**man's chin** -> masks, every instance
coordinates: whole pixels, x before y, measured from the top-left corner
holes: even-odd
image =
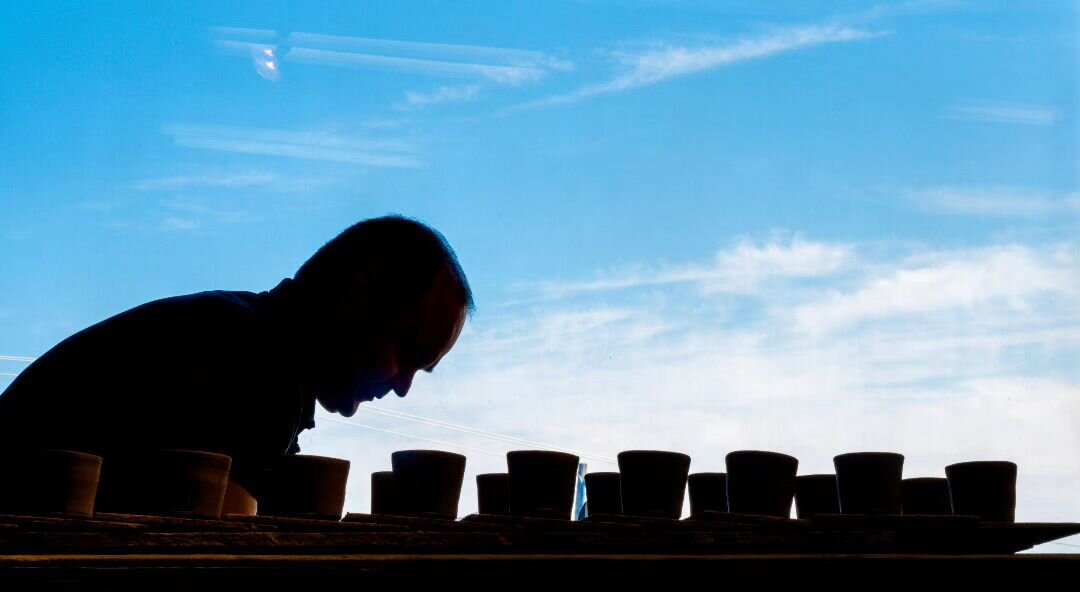
[[[361,402],[360,400],[355,400],[351,402],[344,404],[337,412],[344,417],[352,417],[357,411]]]
[[[325,411],[331,413],[335,413],[345,417],[352,417],[357,412],[360,402],[359,400],[341,401],[329,401],[318,399],[318,401]]]

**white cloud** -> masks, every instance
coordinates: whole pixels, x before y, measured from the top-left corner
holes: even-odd
[[[480,88],[478,85],[468,85],[459,87],[441,86],[431,93],[424,93],[412,91],[406,92],[406,104],[413,106],[423,106],[441,104],[451,102],[460,102],[473,100],[479,96]]]
[[[946,214],[1011,218],[1019,217],[1028,218],[1040,218],[1057,214],[1080,214],[1080,194],[1056,194],[1015,187],[950,187],[946,186],[912,190],[907,195],[917,206],[926,211]]]
[[[167,124],[162,127],[164,133],[173,137],[177,145],[186,147],[220,151],[277,156],[301,159],[351,163],[380,167],[417,167],[422,164],[416,154],[416,147],[408,142],[392,139],[374,139],[316,130],[295,130],[212,125],[178,124]]]
[[[193,220],[185,218],[175,217],[168,217],[161,221],[161,229],[167,231],[183,231],[192,230],[198,227],[198,223]]]
[[[182,175],[140,180],[133,183],[132,188],[141,191],[174,191],[198,188],[233,188],[259,186],[270,184],[278,180],[278,175],[268,171],[240,171],[238,172],[224,172]]]
[[[719,251],[711,262],[671,266],[654,269],[625,270],[605,275],[593,280],[577,282],[551,282],[540,286],[547,295],[557,297],[576,293],[618,290],[648,286],[661,286],[673,284],[698,284],[705,293],[739,293],[752,292],[768,281],[779,278],[808,278],[828,276],[842,271],[854,261],[853,246],[845,244],[808,241],[796,235],[788,238],[774,237],[771,241],[758,244],[747,238],[740,239],[733,247]]]
[[[962,121],[1041,126],[1047,126],[1054,125],[1061,116],[1058,110],[1048,106],[998,102],[994,103],[984,103],[964,104],[953,106],[945,110],[943,118]]]
[[[605,82],[587,85],[567,94],[553,96],[522,106],[526,108],[556,103],[571,102],[593,96],[618,92],[659,83],[673,78],[706,71],[740,62],[767,57],[826,44],[865,40],[881,36],[886,33],[868,31],[837,24],[780,28],[762,35],[740,39],[723,45],[695,47],[665,45],[639,53],[616,52],[612,55],[624,66],[624,72]]]
[[[953,311],[975,314],[994,308],[1006,311],[1031,310],[1045,297],[1075,298],[1080,291],[1080,256],[1075,245],[1066,245],[1045,253],[1021,246],[1009,246],[917,257],[900,267],[868,280],[853,291],[834,293],[818,300],[800,305],[793,313],[795,325],[800,331],[817,334],[845,329],[869,321]]]
[[[292,62],[400,72],[439,77],[459,77],[479,79],[497,84],[518,85],[534,82],[546,76],[550,71],[572,69],[572,64],[548,56],[540,52],[503,48],[435,43],[423,43],[395,40],[337,36],[299,32],[288,35],[287,43],[290,47],[283,59]]]

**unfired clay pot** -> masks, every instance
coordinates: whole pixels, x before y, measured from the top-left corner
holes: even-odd
[[[727,474],[720,472],[703,472],[688,475],[688,481],[691,515],[698,515],[705,511],[722,512],[728,512],[727,493]]]
[[[476,475],[476,481],[478,501],[478,513],[492,515],[509,515],[509,477],[507,473],[489,473]]]
[[[913,515],[951,515],[952,511],[947,478],[941,478],[925,477],[923,478],[911,478],[902,480],[903,513]]]
[[[726,456],[728,505],[731,512],[772,516],[788,518],[791,512],[798,463],[797,459],[785,454],[766,451],[744,450],[731,452]]]
[[[979,516],[981,520],[991,522],[1015,522],[1017,464],[1007,461],[974,461],[950,465],[945,468],[950,492],[953,514]]]
[[[687,455],[676,452],[648,450],[633,450],[619,453],[617,457],[620,470],[623,515],[673,519],[677,519],[681,516],[691,458]]]
[[[796,476],[795,497],[796,514],[799,519],[809,519],[818,514],[836,514],[840,513],[836,476],[832,474],[820,474],[814,475]]]
[[[904,458],[901,454],[886,452],[858,452],[838,455],[834,457],[841,514],[880,515],[901,515],[903,506],[902,489],[901,484]]]
[[[457,516],[459,499],[465,470],[466,458],[459,454],[435,450],[407,450],[394,452],[391,457],[395,481],[395,491],[398,499],[397,508],[403,515],[428,515],[454,520]]]
[[[398,513],[395,489],[394,473],[391,471],[380,471],[371,473],[371,514],[386,515],[395,515]]]
[[[597,472],[585,474],[587,508],[589,516],[614,515],[622,515],[621,478],[619,472]]]
[[[89,517],[93,515],[102,462],[102,457],[76,451],[41,449],[7,451],[0,456],[0,470],[6,477],[4,485],[0,490],[0,513],[51,516]]]
[[[305,517],[309,518],[338,520],[342,514],[350,465],[349,460],[311,455],[288,455],[280,458],[274,471],[273,490],[273,514],[279,516]]]
[[[566,520],[570,519],[574,498],[577,469],[579,460],[577,456],[567,453],[533,450],[522,450],[507,452],[507,461],[509,480],[509,510],[512,515]]]

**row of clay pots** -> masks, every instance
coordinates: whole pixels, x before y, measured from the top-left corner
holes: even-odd
[[[211,452],[184,450],[159,450],[107,459],[81,452],[60,450],[29,450],[7,454],[0,463],[10,480],[0,491],[0,514],[14,514],[89,517],[98,512],[221,518],[232,461],[228,456]],[[266,494],[261,514],[292,515],[337,519],[341,516],[349,467],[349,461],[318,456],[297,455],[283,457],[263,474]],[[248,513],[256,513],[253,504]]]
[[[975,515],[986,521],[1010,522],[1014,520],[1016,464],[1004,461],[989,461],[960,463],[946,467],[947,478],[926,478],[902,479],[903,456],[898,454],[869,452],[844,454],[833,458],[837,474],[796,476],[798,461],[789,455],[765,451],[735,451],[726,456],[727,473],[698,473],[686,475],[690,458],[674,453],[651,451],[634,451],[619,455],[620,473],[591,473],[585,477],[590,515],[613,514],[675,518],[680,516],[684,484],[689,484],[691,515],[712,511],[788,517],[794,499],[798,517],[807,518],[820,514],[898,515],[903,514],[946,515],[952,514]]]
[[[799,518],[822,514],[898,515],[903,514],[954,514],[975,515],[986,521],[1014,521],[1016,464],[996,461],[962,463],[946,467],[947,478],[902,479],[903,456],[895,453],[862,452],[839,455],[833,459],[837,474],[797,476],[798,459],[784,454],[764,451],[735,451],[726,456],[727,473],[689,473],[690,456],[675,452],[638,450],[618,454],[619,473],[591,473],[585,476],[589,515],[622,515],[675,519],[681,517],[684,494],[689,483],[691,515],[711,510],[789,518],[794,500]],[[515,451],[507,454],[508,473],[481,474],[476,477],[480,513],[563,519],[570,518],[574,496],[578,458],[571,454],[543,451]],[[402,451],[393,454],[394,471],[372,474],[372,513],[456,517],[465,466],[464,456],[440,451]]]

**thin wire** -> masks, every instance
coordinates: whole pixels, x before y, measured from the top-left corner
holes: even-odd
[[[359,409],[367,412],[405,420],[450,430],[457,431],[511,443],[520,444],[569,453],[588,459],[595,460],[611,464],[617,464],[615,460],[610,458],[556,446],[550,444],[533,441],[443,421],[401,412],[362,406]]]
[[[18,375],[14,373],[13,373],[0,373],[0,376],[9,377],[14,377]]]
[[[7,361],[25,362],[28,363],[32,362],[36,360],[36,358],[19,356],[0,355],[0,360]]]
[[[1051,541],[1048,543],[1052,544],[1069,547],[1076,548],[1080,548],[1080,545],[1055,541]]]
[[[445,446],[474,451],[502,458],[504,458],[505,454],[484,449],[458,444],[437,440],[400,432],[334,418],[323,416],[320,419],[346,425],[385,433],[407,438],[424,441]]]

